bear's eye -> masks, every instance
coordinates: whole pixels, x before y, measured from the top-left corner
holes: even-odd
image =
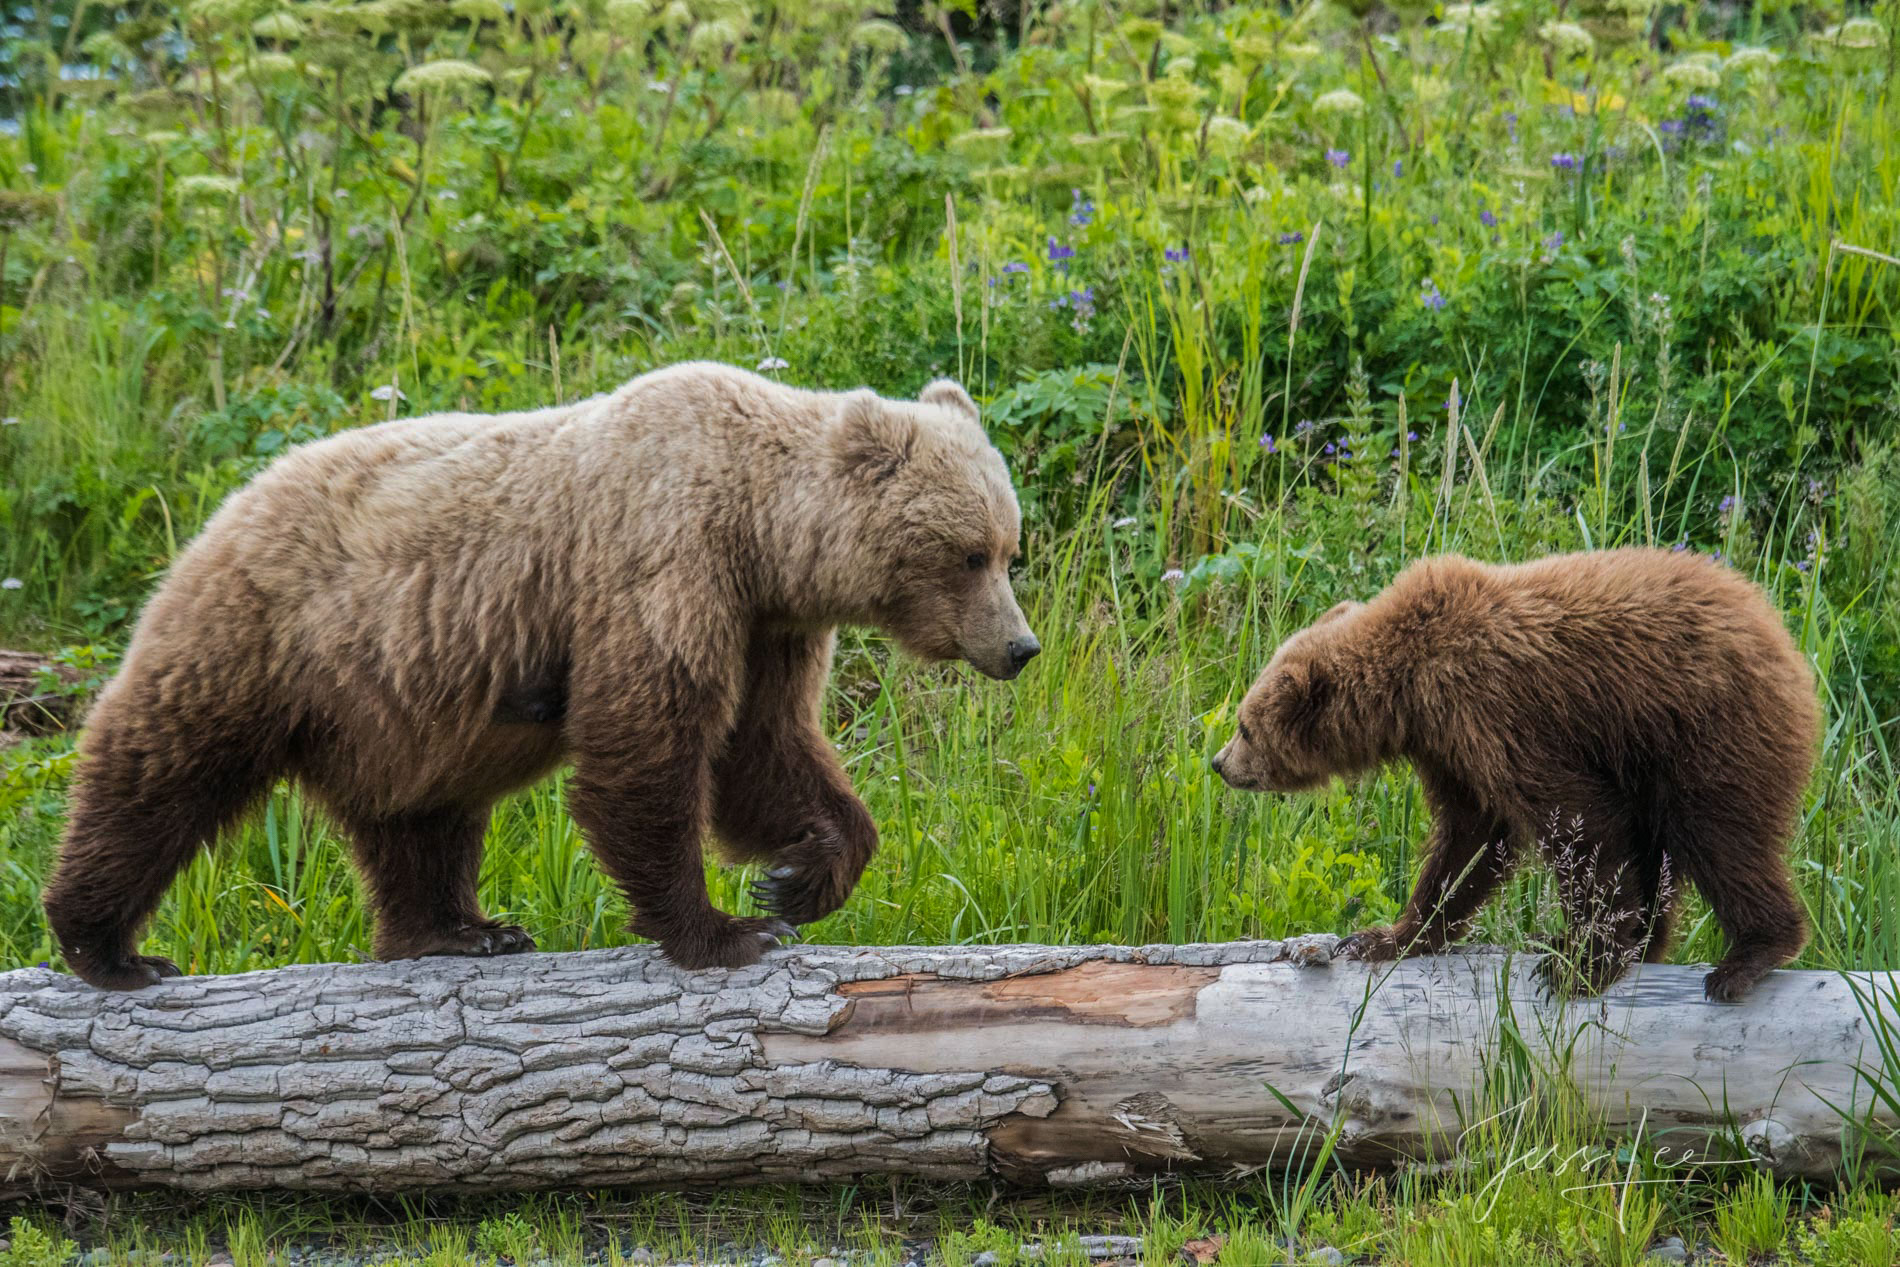
[[[1251,746],[1253,741],[1250,733],[1244,723],[1237,723],[1237,727],[1240,738],[1245,743]]]
[[[979,552],[973,552],[966,557],[965,564],[969,571],[981,571],[987,566],[987,556]]]

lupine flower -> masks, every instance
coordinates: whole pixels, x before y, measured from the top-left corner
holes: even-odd
[[[1295,231],[1280,234],[1277,239],[1278,243],[1283,245],[1298,244],[1304,241],[1304,236],[1302,232]]]
[[[759,361],[757,367],[758,372],[773,372],[789,368],[789,362],[777,356],[769,356]]]
[[[1579,160],[1575,155],[1567,152],[1560,152],[1551,156],[1550,163],[1554,168],[1562,170],[1575,170],[1579,165]]]
[[[1026,262],[1018,261],[1009,261],[1002,266],[1001,273],[1005,275],[1018,274],[1026,274],[1031,270]]]
[[[1272,433],[1267,433],[1262,435],[1258,445],[1265,451],[1270,454],[1278,452]]]
[[[1059,244],[1054,237],[1050,237],[1048,241],[1047,254],[1051,262],[1064,264],[1075,256],[1075,247]]]
[[[1341,169],[1347,167],[1350,161],[1350,151],[1335,149],[1329,149],[1325,151],[1325,160],[1335,167]]]
[[[1479,219],[1484,226],[1488,228],[1495,228],[1498,223],[1498,217],[1489,209],[1487,208],[1480,211]]]
[[[1323,448],[1323,453],[1328,456],[1331,456],[1337,452],[1337,446],[1334,442],[1328,441]]]
[[[1070,224],[1075,227],[1087,227],[1092,221],[1096,206],[1078,189],[1072,189],[1072,205],[1069,217]]]
[[[1402,160],[1395,160],[1393,164],[1393,175],[1395,178],[1403,176],[1403,167]]]
[[[1418,439],[1417,432],[1408,430],[1406,436],[1407,442],[1416,442]]]
[[[1718,506],[1718,514],[1725,515],[1731,513],[1737,505],[1737,498],[1731,494],[1723,497]]]
[[[1164,260],[1169,263],[1176,264],[1187,262],[1190,254],[1188,247],[1182,246],[1178,248],[1171,247],[1164,249]]]
[[[1547,264],[1555,260],[1565,240],[1564,234],[1560,230],[1554,232],[1543,241],[1544,251],[1544,260]]]
[[[1431,278],[1427,277],[1422,281],[1420,301],[1427,308],[1434,311],[1441,310],[1446,306],[1446,300]]]
[[[1312,420],[1308,419],[1303,419],[1296,425],[1296,433],[1302,436],[1309,434],[1314,428],[1314,424]]]
[[[1671,545],[1671,553],[1680,553],[1685,552],[1688,548],[1688,544],[1685,538]]]

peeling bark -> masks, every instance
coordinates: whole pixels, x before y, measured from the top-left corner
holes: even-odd
[[[1539,997],[1521,959],[1478,951],[1374,968],[1326,959],[1330,937],[1287,941],[1162,947],[802,948],[739,971],[682,972],[645,947],[570,954],[294,967],[227,977],[183,978],[131,994],[107,994],[40,968],[0,974],[0,1170],[14,1194],[48,1183],[214,1189],[271,1188],[390,1192],[830,1179],[872,1173],[1069,1185],[1138,1180],[1162,1172],[1228,1173],[1310,1157],[1327,1127],[1338,1124],[1337,1158],[1364,1166],[1450,1157],[1500,1053],[1509,1045],[1526,1095],[1577,1094],[1611,1136],[1710,1155],[1738,1137],[1764,1162],[1790,1174],[1825,1175],[1867,1138],[1831,1106],[1867,1108],[1880,1057],[1847,976],[1816,972],[1777,972],[1740,1006],[1705,1003],[1697,969],[1643,964],[1602,1000],[1558,1004]],[[1892,1007],[1892,977],[1859,977]]]

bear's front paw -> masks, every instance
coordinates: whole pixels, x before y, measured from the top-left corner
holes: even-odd
[[[811,924],[838,909],[849,898],[876,844],[875,829],[864,814],[863,821],[809,830],[774,854],[773,863],[750,889],[753,899],[763,911],[796,925]]]
[[[799,938],[796,929],[782,919],[723,917],[688,931],[662,935],[658,939],[667,958],[680,967],[693,970],[709,968],[741,968],[757,962],[765,952]]]
[[[1534,971],[1540,993],[1547,999],[1591,998],[1601,994],[1617,981],[1638,956],[1626,949],[1610,949],[1599,947],[1564,947],[1547,954],[1538,963]]]
[[[1363,930],[1343,938],[1334,947],[1332,958],[1369,962],[1382,962],[1395,960],[1401,957],[1401,944],[1395,929],[1388,927],[1376,927]]]
[[[130,954],[108,959],[79,953],[67,953],[67,964],[76,974],[97,988],[119,991],[140,989],[165,979],[182,975],[180,968],[171,959],[161,956]]]
[[[400,940],[393,939],[379,947],[378,957],[387,960],[442,956],[486,957],[535,951],[535,940],[521,926],[485,921],[448,930]]]

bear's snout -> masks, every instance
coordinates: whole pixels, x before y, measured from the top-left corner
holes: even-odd
[[[1024,666],[1041,651],[1039,640],[1032,634],[1026,634],[1012,640],[1007,646],[1007,655],[1013,671],[1019,673]]]

